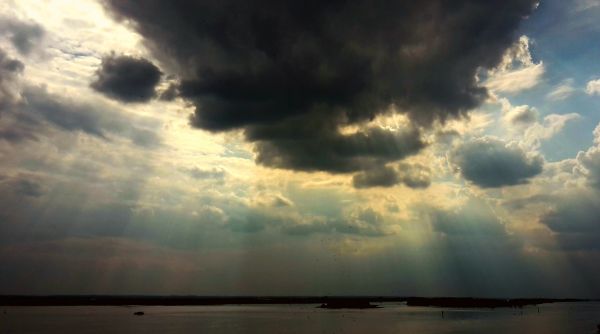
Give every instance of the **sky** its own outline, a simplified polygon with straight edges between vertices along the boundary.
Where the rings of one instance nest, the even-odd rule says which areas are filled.
[[[600,297],[600,47],[600,0],[418,1],[254,1],[2,0],[0,4],[0,294],[352,295],[524,297]]]

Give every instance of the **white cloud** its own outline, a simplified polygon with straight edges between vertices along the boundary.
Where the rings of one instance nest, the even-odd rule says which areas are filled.
[[[533,88],[540,82],[542,77],[545,72],[545,68],[542,62],[540,63],[517,70],[497,74],[493,76],[486,82],[486,86],[493,91],[509,93],[514,93]]]
[[[586,93],[590,95],[600,95],[600,79],[596,79],[598,80],[593,80],[588,82],[586,88]]]
[[[489,77],[485,84],[490,90],[497,92],[514,93],[535,87],[541,80],[545,71],[544,62],[534,63],[529,49],[530,41],[527,36],[521,36],[518,42],[506,51],[500,64],[494,69],[488,72]]]
[[[571,79],[567,79],[562,83],[554,88],[550,93],[548,93],[546,97],[551,100],[557,101],[566,99],[572,95],[576,90],[573,86],[573,80]]]
[[[526,129],[524,136],[524,145],[538,149],[541,141],[550,139],[555,135],[562,131],[566,124],[571,121],[579,119],[580,115],[576,113],[563,114],[565,115],[553,114],[547,115],[544,119],[542,123],[536,123]]]
[[[508,100],[503,98],[500,101],[502,105],[503,116],[503,120],[507,123],[514,126],[527,126],[538,121],[539,113],[536,108],[532,107],[528,105],[512,106]]]
[[[580,115],[576,113],[562,114],[552,114],[546,115],[541,121],[538,110],[534,107],[526,105],[513,106],[507,98],[500,98],[497,100],[501,105],[501,109],[503,114],[502,119],[506,128],[513,137],[514,140],[518,141],[520,146],[532,150],[538,150],[542,141],[550,139],[564,128],[568,122],[580,119]]]

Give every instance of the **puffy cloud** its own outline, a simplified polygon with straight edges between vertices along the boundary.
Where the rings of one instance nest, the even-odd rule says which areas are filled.
[[[600,143],[600,125],[594,131],[594,144],[588,150],[579,152],[576,159],[569,159],[547,165],[546,184],[541,190],[523,198],[512,198],[505,201],[506,207],[512,211],[519,210],[523,213],[537,218],[538,222],[545,226],[552,232],[548,237],[552,242],[541,242],[542,246],[549,249],[567,251],[581,251],[598,250],[600,243],[600,192],[600,151],[598,147]]]
[[[509,130],[517,130],[512,132],[521,138],[521,144],[532,149],[539,149],[541,141],[548,140],[558,133],[563,130],[566,125],[570,122],[580,119],[580,115],[576,113],[562,114],[550,114],[545,116],[543,120],[539,121],[540,116],[537,109],[528,105],[513,106],[507,98],[502,98],[498,100],[502,107],[503,119],[510,126]]]
[[[580,115],[576,113],[570,113],[568,114],[551,114],[546,116],[541,123],[537,122],[528,127],[525,131],[523,140],[525,145],[534,149],[539,148],[541,141],[549,139],[564,129],[565,126],[570,122],[580,119]]]
[[[398,136],[371,130],[353,135],[341,135],[340,127],[361,124],[389,110],[392,105],[418,123],[427,125],[434,121],[458,117],[480,104],[487,96],[486,89],[478,84],[476,74],[480,68],[490,69],[499,64],[506,49],[512,45],[514,33],[520,21],[530,13],[536,0],[511,0],[500,3],[463,1],[449,3],[437,0],[416,2],[372,1],[347,1],[299,3],[295,1],[255,1],[241,5],[230,1],[195,3],[187,1],[153,1],[149,4],[134,1],[104,0],[106,6],[118,19],[131,21],[157,59],[180,77],[179,95],[197,106],[191,122],[194,126],[212,131],[244,129],[247,141],[256,142],[257,162],[272,167],[314,171],[344,172],[371,168],[407,156],[406,149],[379,159],[380,151],[388,148],[376,148],[368,137],[376,135],[398,147]],[[414,139],[409,138],[409,147],[416,148]]]
[[[577,156],[577,161],[579,164],[579,171],[585,175],[587,179],[587,183],[592,187],[596,189],[600,190],[600,124],[594,129],[594,145],[584,152],[579,152]]]
[[[503,117],[509,124],[517,126],[528,126],[534,123],[536,123],[539,117],[539,113],[536,108],[526,105],[522,105],[513,107],[508,103],[503,103],[503,108],[504,115]]]
[[[20,21],[13,18],[4,17],[0,17],[0,31],[3,31],[9,35],[10,40],[20,54],[27,55],[31,52],[42,39],[45,33],[44,29],[39,25],[35,23]]]
[[[586,93],[590,95],[600,95],[600,79],[596,80],[592,80],[587,83],[586,89]]]
[[[490,188],[522,184],[527,183],[528,179],[541,173],[544,161],[540,155],[529,155],[518,146],[507,144],[501,140],[489,137],[483,137],[463,144],[453,152],[452,161],[458,166],[463,177],[477,185],[484,188]]]
[[[112,54],[102,59],[101,67],[96,72],[97,79],[91,83],[91,87],[97,91],[117,100],[124,102],[145,102],[156,96],[156,87],[160,80],[162,72],[156,66],[146,59],[127,56],[116,56]]]

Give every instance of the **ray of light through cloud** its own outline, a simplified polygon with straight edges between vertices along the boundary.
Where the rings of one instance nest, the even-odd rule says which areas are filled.
[[[593,20],[600,19],[600,6],[595,1],[581,0],[569,5],[557,0],[488,2],[402,1],[300,2],[295,1],[238,3],[231,1],[13,0],[0,2],[0,293],[31,294],[96,293],[234,295],[414,295],[599,297],[599,249],[600,161],[600,67],[585,55],[599,55]],[[549,22],[555,17],[565,29],[553,28]]]

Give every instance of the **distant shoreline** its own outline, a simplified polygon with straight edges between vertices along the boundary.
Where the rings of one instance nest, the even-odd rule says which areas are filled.
[[[370,303],[395,302],[406,302],[408,306],[458,308],[509,308],[529,306],[549,303],[570,302],[581,302],[592,301],[588,299],[564,299],[542,298],[517,298],[511,299],[489,298],[418,297],[340,296],[319,297],[315,296],[299,297],[252,297],[248,296],[230,297],[182,296],[125,296],[103,295],[63,295],[41,296],[3,295],[0,298],[0,306],[126,306],[130,305],[151,306],[199,306],[222,305],[250,305],[323,304],[333,303],[350,306],[355,305],[362,305]]]

